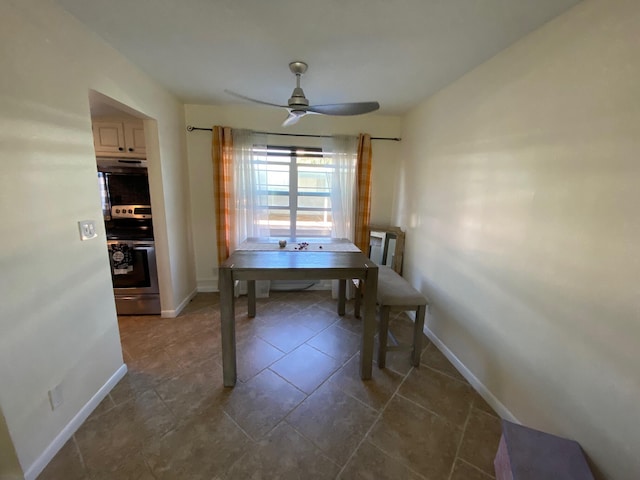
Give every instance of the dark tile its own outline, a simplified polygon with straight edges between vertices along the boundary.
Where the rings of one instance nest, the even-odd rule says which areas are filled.
[[[273,364],[270,368],[275,372],[304,392],[311,393],[341,366],[340,362],[329,356],[307,345],[303,344],[295,350]]]
[[[495,411],[480,394],[476,392],[473,399],[473,407],[483,411],[483,412],[488,413],[497,417],[500,417]]]
[[[324,385],[311,395],[287,417],[287,422],[293,426],[306,437],[313,441],[324,453],[340,465],[344,465],[375,421],[378,415],[376,411],[331,385]]]
[[[183,368],[181,364],[168,354],[164,349],[159,349],[140,357],[134,357],[127,365],[130,373],[145,376],[150,379],[154,383],[158,383],[181,372]]]
[[[284,353],[265,341],[258,337],[253,336],[246,341],[238,344],[236,350],[237,376],[240,381],[245,382],[270,365],[277,360],[283,357]]]
[[[425,478],[411,471],[404,463],[390,456],[365,440],[360,446],[343,471],[338,478],[344,480],[360,479],[365,480],[422,480]]]
[[[389,353],[385,370],[374,365],[372,380],[362,381],[359,376],[359,350],[362,321],[353,317],[353,302],[348,302],[346,316],[337,316],[337,303],[328,291],[275,293],[269,298],[258,300],[257,317],[248,318],[246,295],[236,299],[236,332],[239,381],[234,389],[222,387],[219,294],[198,294],[176,319],[164,319],[159,316],[118,316],[123,354],[129,370],[76,433],[41,474],[39,479],[104,480],[116,478],[125,480],[182,479],[224,480],[238,478],[335,478],[342,467],[341,479],[405,478],[409,479],[478,480],[493,478],[492,463],[500,433],[499,420],[488,404],[473,390],[458,389],[460,378],[439,350],[425,341],[420,370],[412,370],[409,351]],[[257,336],[282,322],[313,335],[289,355]],[[411,341],[412,321],[403,313],[394,316],[392,330],[401,341]],[[466,432],[445,419],[458,423],[468,399],[469,413]],[[400,392],[397,388],[411,371]]]
[[[324,480],[334,479],[339,470],[338,466],[327,458],[315,445],[297,432],[286,423],[282,423],[234,464],[225,477],[228,480],[238,480],[268,478],[283,480],[311,479]]]
[[[474,408],[471,412],[469,420],[466,427],[458,455],[461,459],[487,473],[493,475],[494,473],[493,461],[497,451],[501,433],[501,426],[500,419],[495,416]]]
[[[462,432],[441,417],[401,397],[394,397],[384,411],[381,417],[372,430],[368,437],[371,443],[392,457],[404,463],[414,471],[428,478],[439,479],[447,479],[452,467]]]
[[[426,367],[413,369],[399,390],[399,394],[419,404],[429,410],[444,417],[459,428],[463,427],[467,418],[475,393],[470,386],[451,377]]]
[[[308,291],[297,291],[284,293],[279,299],[280,301],[289,303],[303,310],[318,303],[326,298],[323,291],[306,290]]]
[[[462,375],[445,356],[433,343],[429,343],[423,352],[421,358],[421,363],[450,376],[464,382],[468,382]]]
[[[360,350],[361,341],[361,337],[347,330],[341,328],[338,326],[334,325],[327,328],[306,342],[307,344],[329,355],[338,360],[342,363],[346,361]]]
[[[161,437],[155,437],[150,441],[145,443],[142,453],[154,476],[159,480],[189,479],[194,480],[208,480],[230,468],[247,450],[251,446],[251,442],[236,424],[217,405],[202,412],[183,425]]]
[[[285,320],[262,327],[256,329],[258,336],[283,352],[290,352],[315,335],[317,333],[303,325],[299,324],[293,319]]]
[[[155,390],[177,419],[183,419],[219,401],[224,392],[222,368],[213,358],[194,366],[183,373],[171,378],[156,386]]]
[[[137,452],[146,441],[155,436],[159,436],[174,428],[177,423],[175,418],[153,390],[150,390],[128,401],[113,408],[104,414],[94,419],[89,420],[82,425],[75,435],[78,446],[86,467],[91,472],[112,472],[130,456]]]
[[[490,480],[496,478],[492,475],[489,475],[480,470],[475,467],[468,464],[462,460],[458,459],[455,463],[454,468],[450,480]]]
[[[137,453],[128,457],[114,469],[108,468],[104,468],[96,470],[92,472],[91,480],[110,480],[114,479],[123,480],[155,480],[154,476],[151,472],[149,468],[141,454]]]
[[[317,305],[313,305],[303,310],[294,316],[293,318],[302,325],[315,331],[315,332],[319,332],[338,321],[340,317],[335,311],[331,312]]]
[[[82,462],[78,449],[73,438],[71,438],[56,455],[37,478],[39,480],[57,480],[61,479],[70,480],[83,480],[88,477]]]
[[[128,370],[126,374],[110,392],[109,395],[115,404],[118,405],[124,403],[153,389],[156,384],[163,380],[155,378],[152,373],[143,372],[143,371]]]
[[[289,318],[299,313],[300,309],[295,303],[288,303],[280,301],[271,301],[261,304],[257,304],[256,309],[256,316],[255,318],[264,324],[269,324],[276,323]]]
[[[298,405],[303,401],[306,395],[274,373],[269,370],[265,370],[245,383],[236,385],[228,394],[224,400],[224,409],[237,424],[254,439],[258,439],[264,436]]]
[[[202,332],[183,337],[165,348],[166,353],[184,368],[187,368],[194,363],[198,363],[207,358],[212,356],[221,354],[221,341],[220,336],[210,332]]]
[[[372,379],[363,381],[360,377],[360,355],[356,354],[337,372],[331,377],[330,382],[334,384],[346,393],[356,398],[377,410],[382,409],[391,398],[402,381],[403,377],[394,371],[387,369],[380,369],[375,366],[372,371]]]

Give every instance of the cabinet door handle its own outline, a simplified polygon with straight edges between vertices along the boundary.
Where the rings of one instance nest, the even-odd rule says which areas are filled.
[[[124,148],[123,147],[119,147],[118,150],[120,151],[124,151]]]
[[[132,148],[127,149],[131,152],[132,152],[135,150]]]

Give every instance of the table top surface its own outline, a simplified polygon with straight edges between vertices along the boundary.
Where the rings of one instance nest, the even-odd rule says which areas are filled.
[[[361,250],[349,240],[341,238],[249,238],[238,246],[236,251],[264,251],[275,250],[312,252],[358,252]],[[280,241],[284,242],[281,246]]]
[[[277,270],[288,269],[292,270],[305,269],[326,269],[331,270],[377,268],[376,264],[359,251],[351,252],[332,252],[277,250],[260,251],[256,250],[237,250],[222,264],[220,268],[231,268],[235,270]]]

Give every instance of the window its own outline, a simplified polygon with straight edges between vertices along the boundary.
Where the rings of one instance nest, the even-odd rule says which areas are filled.
[[[332,233],[331,185],[334,168],[331,156],[323,154],[322,149],[318,148],[287,146],[267,146],[266,155],[264,149],[256,152],[263,155],[256,155],[257,170],[260,177],[258,184],[262,186],[258,193],[263,198],[267,198],[268,214],[261,227],[268,227],[270,237],[330,237]]]

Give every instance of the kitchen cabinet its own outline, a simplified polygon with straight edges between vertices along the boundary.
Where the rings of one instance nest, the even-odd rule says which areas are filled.
[[[94,121],[93,126],[94,144],[97,156],[113,156],[135,158],[146,158],[146,149],[144,133],[144,128],[142,122],[124,121]]]

